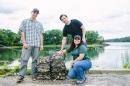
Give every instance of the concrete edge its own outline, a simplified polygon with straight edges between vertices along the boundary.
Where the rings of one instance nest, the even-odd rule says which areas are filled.
[[[90,74],[106,74],[110,73],[119,74],[130,74],[130,69],[91,69],[87,72]]]

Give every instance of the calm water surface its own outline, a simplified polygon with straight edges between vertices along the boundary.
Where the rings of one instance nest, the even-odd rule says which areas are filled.
[[[119,42],[116,43],[112,42],[111,43],[107,42],[108,45],[109,43],[109,46],[101,47],[88,47],[88,55],[91,59],[93,64],[93,68],[102,69],[102,68],[105,69],[115,69],[130,68],[130,43],[128,42],[123,43]],[[0,48],[0,65],[7,64],[9,64],[11,66],[18,65],[19,63],[20,56],[21,52],[21,49],[10,49]],[[59,49],[59,47],[47,48],[48,47],[44,48],[44,52],[43,50],[40,55],[41,57],[52,54],[54,52],[58,49]],[[72,58],[69,57],[71,56],[67,56],[66,60],[65,58],[66,64],[68,67],[70,62],[71,62]],[[31,64],[31,58],[29,61],[29,64]]]

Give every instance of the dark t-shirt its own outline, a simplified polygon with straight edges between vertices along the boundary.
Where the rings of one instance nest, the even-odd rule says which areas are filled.
[[[68,34],[72,35],[73,39],[75,35],[80,35],[82,38],[82,33],[83,35],[81,27],[83,24],[78,20],[74,19],[72,20],[71,21],[69,25],[65,25],[63,31],[63,35],[65,38]]]

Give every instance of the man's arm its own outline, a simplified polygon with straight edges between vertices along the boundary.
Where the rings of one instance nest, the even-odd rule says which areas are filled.
[[[84,58],[85,54],[83,53],[81,53],[74,61],[73,59],[72,65],[72,67],[74,63],[78,61],[80,61]]]
[[[81,28],[83,33],[83,37],[82,35],[83,39],[82,37],[83,42],[86,42],[85,33],[86,35],[86,30],[84,26],[82,24]]]
[[[21,32],[21,36],[23,47],[23,48],[27,48],[26,37],[25,36],[25,32]]]
[[[40,50],[43,50],[43,46],[44,36],[44,29],[42,24],[40,22],[40,28],[41,26],[40,31]]]
[[[26,43],[25,34],[25,32],[21,32],[21,35],[22,43]]]
[[[43,50],[43,39],[44,41],[43,33],[41,33],[40,42],[40,50]]]
[[[67,37],[63,37],[62,40],[61,50],[63,50],[65,46],[67,39]]]

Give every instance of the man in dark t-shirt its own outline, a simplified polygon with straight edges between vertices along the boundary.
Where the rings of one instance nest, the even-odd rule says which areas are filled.
[[[72,36],[73,39],[75,35],[80,35],[82,39],[82,41],[86,44],[85,34],[86,32],[84,27],[82,23],[83,22],[81,22],[78,20],[77,19],[69,20],[66,14],[62,14],[61,16],[60,14],[60,19],[65,25],[63,31],[63,35],[61,49],[60,51],[62,51],[63,50],[67,40],[67,36],[68,34]],[[60,53],[62,52],[58,52]]]
[[[70,19],[70,24],[69,25],[65,25],[63,31],[63,37],[67,37],[68,34],[72,35],[73,39],[75,35],[80,35],[82,38],[83,33],[82,32],[81,26],[84,25],[79,21],[75,19],[71,20]]]

